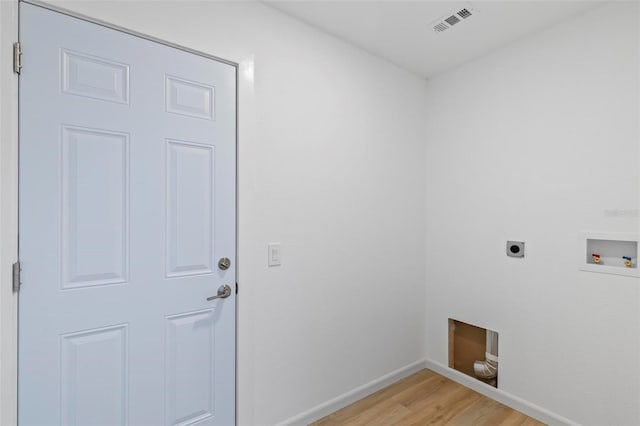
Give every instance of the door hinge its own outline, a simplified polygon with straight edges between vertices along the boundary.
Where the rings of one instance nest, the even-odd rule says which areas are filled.
[[[21,283],[21,266],[20,262],[15,262],[12,267],[12,280],[13,292],[17,293],[20,289]]]
[[[236,284],[235,293],[238,294],[238,289],[239,287],[237,281]]]
[[[19,42],[17,42],[13,44],[13,64],[14,72],[19,75],[21,71],[22,67],[22,53],[21,46]]]

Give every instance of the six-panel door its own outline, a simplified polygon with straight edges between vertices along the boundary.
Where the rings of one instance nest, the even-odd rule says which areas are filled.
[[[235,289],[235,175],[236,71],[232,66],[22,2],[20,32],[24,53],[20,89],[20,257],[24,269],[19,310],[19,425],[233,425],[235,421],[235,290],[228,298],[206,301],[224,283]],[[217,267],[217,258],[230,257],[232,266],[226,272]]]

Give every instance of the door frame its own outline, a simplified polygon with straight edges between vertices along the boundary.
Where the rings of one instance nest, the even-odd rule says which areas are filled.
[[[19,2],[25,2],[134,36],[231,65],[235,68],[236,82],[236,274],[236,282],[240,283],[241,276],[239,259],[241,254],[240,231],[240,145],[241,135],[245,141],[255,134],[256,123],[254,85],[255,54],[229,59],[223,59],[217,56],[113,24],[38,0],[0,0],[0,182],[0,420],[0,424],[12,425],[17,424],[18,382],[17,374],[18,352],[18,294],[12,291],[12,264],[18,260],[18,153],[19,141],[18,108],[19,102],[18,75],[13,72],[13,43],[19,40]],[[246,359],[245,351],[250,347],[252,326],[250,322],[240,314],[243,306],[242,298],[236,297],[235,342],[236,424],[242,424],[252,416],[249,399],[252,394],[249,385],[241,385],[242,378],[247,376],[240,367]]]

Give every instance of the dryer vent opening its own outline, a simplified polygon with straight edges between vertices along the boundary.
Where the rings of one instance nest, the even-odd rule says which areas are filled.
[[[468,375],[495,387],[498,387],[498,333],[492,330],[488,330],[484,328],[462,322],[454,319],[449,319],[449,367]]]

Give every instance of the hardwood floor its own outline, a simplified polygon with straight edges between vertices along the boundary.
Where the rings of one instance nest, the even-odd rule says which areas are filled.
[[[424,369],[314,423],[313,426],[395,425],[399,426],[422,425],[489,426],[539,426],[543,424],[521,413],[503,405],[434,372]]]

